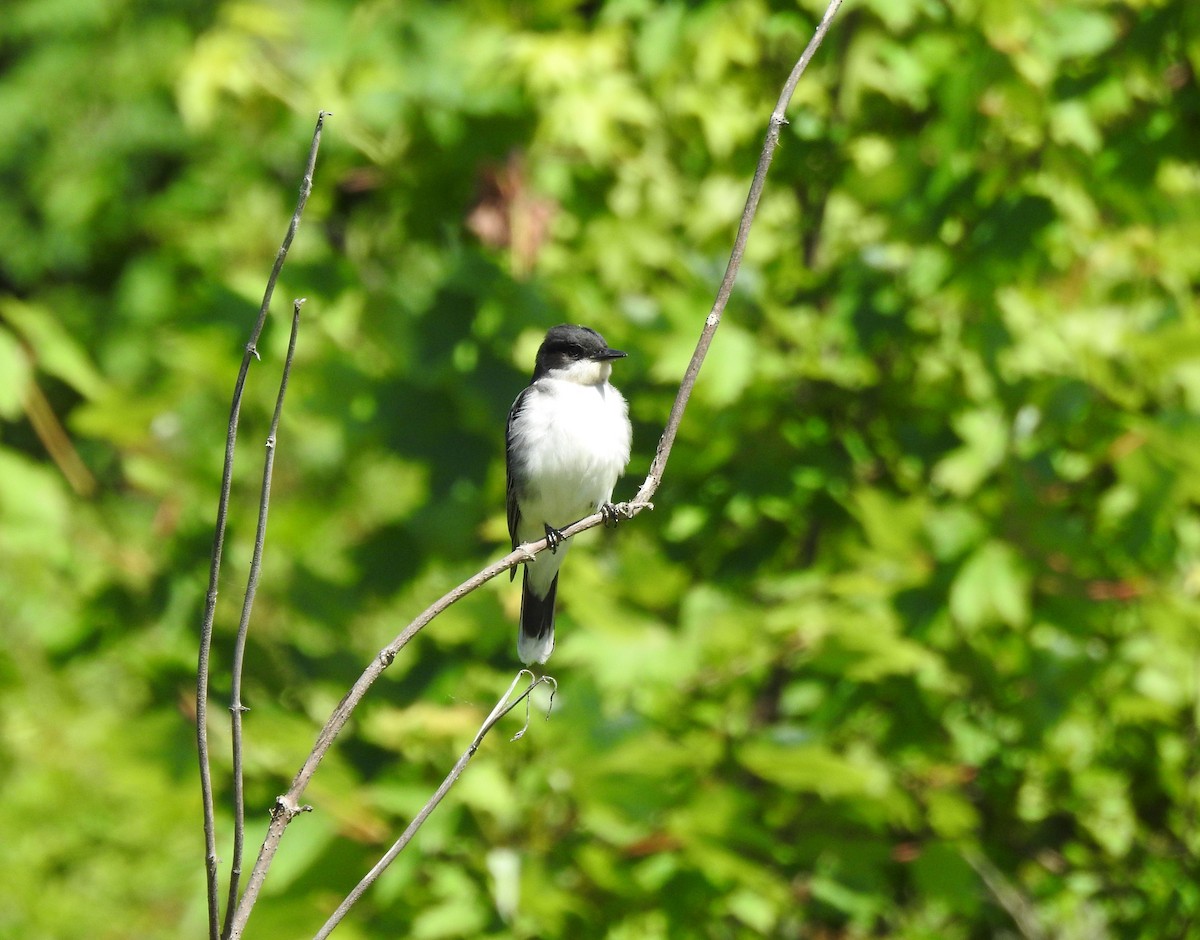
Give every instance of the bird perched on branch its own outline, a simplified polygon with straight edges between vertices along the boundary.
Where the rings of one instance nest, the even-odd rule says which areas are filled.
[[[610,347],[601,335],[588,327],[564,324],[550,328],[538,351],[530,385],[518,395],[509,414],[506,433],[507,507],[508,525],[513,547],[546,537],[550,550],[525,563],[517,654],[524,664],[545,663],[553,650],[555,608],[558,574],[567,548],[559,529],[599,510],[615,523],[611,499],[614,486],[629,461],[632,434],[626,400],[609,382],[613,361],[627,355]]]

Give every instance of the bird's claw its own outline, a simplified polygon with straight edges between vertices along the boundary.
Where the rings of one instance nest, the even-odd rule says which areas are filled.
[[[547,545],[552,554],[557,552],[557,549],[562,542],[564,537],[560,531],[552,527],[548,524],[544,524],[545,534]]]
[[[606,528],[612,528],[616,526],[621,517],[621,512],[611,503],[604,503],[599,510]]]

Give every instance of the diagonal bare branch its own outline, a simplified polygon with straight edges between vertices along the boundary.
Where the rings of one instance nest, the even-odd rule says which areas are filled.
[[[231,940],[240,938],[289,822],[308,808],[298,802],[315,771],[362,698],[403,647],[438,614],[491,579],[547,549],[547,539],[523,545],[475,574],[430,605],[377,654],[334,710],[319,733],[315,743],[287,792],[277,799],[268,830],[232,921]],[[735,283],[765,183],[793,92],[827,33],[843,0],[831,0],[811,39],[788,78],[771,115],[761,155],[751,185],[727,268],[674,402],[647,477],[633,499],[615,507],[622,516],[630,519],[653,506],[651,500],[661,480],[689,399]],[[597,512],[561,530],[566,538],[601,524],[605,516]],[[356,888],[317,936],[326,937],[361,893]],[[427,807],[431,811],[462,770],[458,764]],[[464,767],[482,736],[492,726],[486,723],[476,741],[459,762]],[[412,835],[408,831],[392,849],[397,853]],[[425,819],[422,815],[408,827],[413,831]],[[385,866],[394,856],[391,851],[380,864]],[[364,889],[374,877],[369,874],[360,888]]]
[[[660,484],[682,418],[701,368],[732,292],[743,258],[751,227],[755,218],[768,171],[777,147],[782,127],[787,123],[786,111],[796,87],[824,38],[843,0],[831,0],[811,39],[787,79],[770,118],[765,140],[747,198],[729,261],[716,297],[682,381],[647,477],[631,504],[638,511],[650,500]]]
[[[543,684],[558,685],[550,676],[535,677],[528,669],[521,669],[481,726],[475,737],[435,792],[397,840],[347,896],[315,936],[313,940],[325,940],[350,909],[355,904],[409,843],[417,831],[459,778],[487,734],[497,722],[530,696],[534,689]],[[529,685],[515,698],[511,697],[523,676],[529,676]],[[523,735],[524,728],[517,736]]]

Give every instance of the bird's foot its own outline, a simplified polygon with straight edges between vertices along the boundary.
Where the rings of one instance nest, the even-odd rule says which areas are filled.
[[[600,507],[599,511],[603,518],[603,521],[606,528],[614,528],[621,519],[621,512],[610,502],[606,502]]]
[[[544,523],[545,535],[549,549],[552,553],[556,553],[557,549],[562,542],[564,538],[561,532],[548,524]]]

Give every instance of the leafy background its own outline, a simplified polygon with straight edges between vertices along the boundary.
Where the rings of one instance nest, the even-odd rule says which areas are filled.
[[[1187,0],[865,0],[849,4],[797,93],[736,293],[699,383],[652,514],[576,548],[562,586],[555,712],[514,744],[515,718],[496,732],[413,845],[338,932],[338,937],[1180,937],[1200,935],[1200,90],[1200,6]],[[821,10],[812,0],[398,3],[8,0],[0,36],[0,936],[29,938],[202,936],[202,844],[193,741],[194,662],[228,403],[243,344],[290,210],[317,109],[331,110],[313,192],[248,389],[218,625],[212,738],[225,781],[228,652],[253,531],[262,439],[273,401],[292,296],[308,299],[280,441],[269,541],[246,672],[250,846],[331,708],[374,653],[434,597],[504,551],[502,425],[547,325],[584,321],[631,354],[618,371],[636,422],[627,498],[643,474],[718,280],[774,98]],[[434,789],[514,671],[515,588],[499,578],[429,627],[385,675],[305,795],[317,810],[293,824],[251,924],[251,937],[309,936]]]

